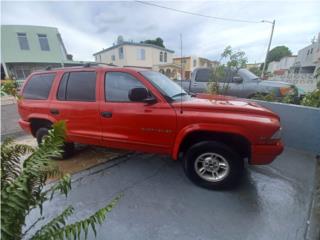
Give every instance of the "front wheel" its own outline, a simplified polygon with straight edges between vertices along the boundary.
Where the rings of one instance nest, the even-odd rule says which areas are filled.
[[[72,156],[74,152],[74,143],[66,142],[65,142],[63,146],[62,159],[66,159]],[[36,137],[38,145],[42,142],[43,138],[48,135],[48,133],[49,129],[46,127],[40,127],[36,132]]]
[[[238,153],[236,152],[228,146],[222,143],[211,141],[206,141],[197,143],[190,148],[187,152],[184,158],[184,168],[185,172],[189,179],[198,185],[206,188],[213,189],[224,189],[229,188],[235,186],[240,179],[241,175],[243,171],[243,161]]]

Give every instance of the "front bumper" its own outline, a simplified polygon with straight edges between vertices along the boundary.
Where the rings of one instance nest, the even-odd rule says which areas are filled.
[[[25,132],[30,133],[31,133],[31,129],[30,122],[22,120],[23,119],[19,119],[19,120],[18,122],[20,126]]]
[[[281,154],[284,148],[284,147],[281,141],[279,141],[275,144],[269,145],[252,145],[251,152],[251,158],[249,163],[253,165],[262,165],[271,163],[277,156]]]

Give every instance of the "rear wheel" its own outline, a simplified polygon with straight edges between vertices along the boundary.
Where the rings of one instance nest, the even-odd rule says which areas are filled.
[[[184,158],[184,168],[185,172],[189,179],[198,185],[206,188],[213,189],[223,189],[233,187],[239,182],[241,175],[243,171],[243,161],[238,153],[226,145],[218,142],[210,141],[206,141],[197,143],[190,148],[187,152]]]
[[[72,156],[74,152],[74,143],[66,142],[65,142],[63,146],[62,158],[65,159],[66,159]],[[38,145],[41,143],[44,138],[44,137],[48,135],[49,128],[45,127],[40,127],[36,132],[36,137]]]

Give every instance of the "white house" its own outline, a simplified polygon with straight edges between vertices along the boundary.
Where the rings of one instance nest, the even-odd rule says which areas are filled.
[[[152,69],[153,66],[161,64],[172,63],[174,51],[155,45],[150,44],[129,42],[124,41],[120,38],[117,43],[113,46],[93,54],[95,61],[101,63],[112,64],[123,67],[132,67]]]
[[[318,34],[318,38],[311,43],[311,44],[300,50],[298,52],[297,58],[296,58],[294,66],[294,71],[298,73],[314,73],[315,70],[318,65],[319,67],[320,61],[320,31]]]

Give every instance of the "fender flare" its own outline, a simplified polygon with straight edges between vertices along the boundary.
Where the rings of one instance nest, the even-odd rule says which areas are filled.
[[[171,156],[174,160],[177,160],[178,158],[180,146],[186,136],[193,132],[199,131],[216,132],[223,133],[236,134],[246,138],[250,143],[254,142],[254,136],[244,128],[240,126],[227,124],[215,124],[202,123],[198,124],[192,124],[185,127],[177,134],[174,144]]]
[[[51,116],[47,114],[37,113],[33,113],[29,115],[28,118],[29,123],[31,119],[41,119],[49,121],[53,123],[56,122],[56,119]]]

